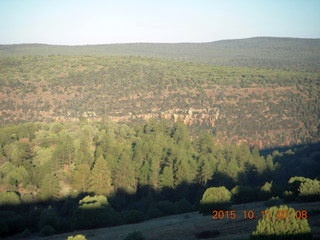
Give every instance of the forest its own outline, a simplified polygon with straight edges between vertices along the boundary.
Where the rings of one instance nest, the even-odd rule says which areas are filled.
[[[270,214],[295,211],[281,204],[320,201],[320,74],[319,70],[320,48],[318,39],[253,38],[198,44],[117,44],[88,46],[0,45],[0,237],[24,237],[45,236],[78,230],[113,226],[134,223],[170,215],[197,211],[205,215],[211,213],[213,209],[230,209],[231,205],[263,201],[270,209]],[[305,218],[288,224],[299,230],[288,239],[310,239],[310,228]],[[265,239],[261,235],[267,228],[270,235],[275,234],[272,223],[263,218],[252,233],[251,239]],[[276,231],[284,235],[293,230],[282,224]],[[309,212],[311,216],[319,213],[320,207]]]
[[[0,133],[0,168],[1,236],[7,236],[21,231],[29,233],[39,232],[40,236],[79,229],[86,229],[138,222],[152,218],[202,209],[200,200],[205,189],[214,186],[223,186],[232,198],[232,203],[242,203],[272,199],[276,196],[287,201],[319,201],[320,182],[316,178],[320,175],[319,153],[319,144],[305,146],[280,152],[276,150],[265,156],[261,155],[257,146],[251,149],[243,144],[221,143],[211,134],[204,132],[196,137],[191,137],[188,127],[180,121],[154,120],[141,124],[130,126],[106,120],[99,122],[90,122],[83,120],[78,123],[27,123],[2,127]]]
[[[192,63],[176,62],[137,57],[46,56],[24,56],[11,58],[0,58],[0,92],[1,102],[0,109],[1,125],[34,121],[46,122],[55,121],[79,121],[82,117],[97,121],[105,117],[118,122],[127,123],[147,120],[152,118],[180,119],[187,125],[210,131],[223,140],[231,140],[236,143],[243,143],[261,148],[299,144],[319,141],[320,135],[319,127],[320,109],[319,98],[320,90],[318,73],[295,72],[280,70],[232,67],[221,67]]]

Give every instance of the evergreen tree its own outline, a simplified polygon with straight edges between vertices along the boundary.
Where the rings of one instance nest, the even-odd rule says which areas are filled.
[[[206,189],[206,190],[203,195],[201,201],[200,200],[199,212],[205,214],[209,214],[214,210],[220,210],[229,209],[231,206],[231,194],[229,190],[224,187],[213,187]]]
[[[107,161],[104,159],[102,155],[100,155],[97,159],[91,171],[89,181],[89,191],[91,191],[97,194],[102,195],[107,195],[111,192],[112,188],[111,183],[111,172],[108,165]]]
[[[214,166],[213,166],[212,162],[211,162],[207,159],[205,157],[201,156],[198,161],[199,162],[198,173],[197,179],[200,184],[206,185],[208,180],[209,180],[212,178],[214,170]]]
[[[135,192],[136,188],[134,169],[129,153],[127,151],[123,151],[123,152],[116,163],[115,170],[114,168],[112,179],[113,177],[113,184],[115,188],[116,189],[122,189],[128,192]]]
[[[174,178],[173,173],[171,168],[167,166],[165,166],[163,170],[161,175],[160,176],[160,181],[161,187],[165,187],[172,188],[174,185]]]
[[[59,186],[59,181],[56,175],[52,173],[48,174],[46,174],[41,183],[40,188],[40,197],[42,200],[53,199],[58,198],[59,194],[60,187]]]
[[[88,165],[84,163],[77,166],[75,171],[74,172],[72,180],[73,180],[73,188],[81,192],[87,192],[89,185],[88,178],[89,180],[90,174],[90,169]]]
[[[304,240],[312,239],[311,231],[306,214],[304,217],[300,216],[302,218],[296,218],[296,210],[285,205],[281,205],[280,207],[272,207],[265,210],[264,213],[263,218],[259,220],[255,231],[251,234],[251,239],[258,239],[256,240],[265,239],[279,239],[283,240],[290,239],[296,240],[301,239],[306,239]]]
[[[61,138],[61,140],[57,145],[53,153],[53,157],[56,162],[57,160],[60,164],[64,165],[63,164],[69,165],[74,161],[75,155],[75,149],[73,143],[73,141],[71,137],[67,135],[59,137]]]

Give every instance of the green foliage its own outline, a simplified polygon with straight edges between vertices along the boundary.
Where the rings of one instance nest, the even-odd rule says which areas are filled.
[[[72,56],[36,56],[5,58],[0,58],[0,75],[2,93],[7,97],[1,103],[2,123],[29,121],[47,121],[59,119],[63,121],[86,119],[96,120],[106,117],[120,121],[136,122],[145,118],[162,116],[168,119],[180,120],[196,128],[204,128],[214,133],[221,139],[239,142],[244,140],[250,144],[261,143],[265,146],[287,145],[304,142],[317,141],[319,136],[316,117],[319,112],[319,105],[318,71],[310,72],[285,69],[273,69],[279,65],[279,61],[269,69],[259,68],[231,67],[203,64],[176,62],[157,59],[121,56],[117,57],[75,56],[73,52]],[[55,141],[55,136],[60,135],[60,123],[53,123],[50,129],[51,136],[35,132],[38,124],[32,123],[36,126],[12,127],[0,137],[0,144],[4,147],[3,141],[13,143],[22,137],[30,139],[35,135],[41,147],[49,147],[55,143],[56,149],[62,149],[61,154],[56,150],[57,159],[68,164],[72,161],[85,161],[90,154],[90,141],[81,142],[83,151],[77,151],[78,158],[69,159],[65,153],[72,149],[74,142],[68,147],[65,141]],[[176,142],[184,135],[183,128],[176,126],[170,133]],[[124,137],[128,132],[123,126],[119,134]],[[311,58],[307,57],[302,61],[297,61],[296,67],[307,60]],[[101,155],[99,146],[96,157]],[[26,94],[31,94],[32,98],[25,98]],[[273,60],[274,54],[272,59],[268,58],[267,63]],[[279,114],[279,112],[285,113],[285,117]],[[241,56],[246,53],[248,49],[239,55]],[[255,55],[253,63],[257,63]]]
[[[120,222],[120,218],[119,214],[115,212],[109,204],[106,197],[102,195],[97,196],[87,196],[83,198],[83,199],[79,201],[79,206],[73,214],[71,223],[74,228],[83,228],[87,229],[101,227],[109,226],[117,224]]]
[[[222,209],[230,207],[230,193],[227,189],[232,189],[232,201],[237,203],[255,201],[281,195],[286,190],[291,198],[303,200],[317,195],[318,180],[311,180],[307,175],[303,178],[294,178],[287,189],[278,184],[280,177],[287,183],[288,177],[299,172],[306,174],[310,177],[319,175],[318,168],[313,167],[311,172],[306,170],[309,164],[317,166],[313,159],[318,149],[316,144],[310,152],[311,146],[305,149],[311,156],[307,158],[294,148],[285,154],[273,154],[266,158],[261,157],[258,148],[251,150],[244,144],[237,145],[220,141],[218,137],[207,133],[189,132],[189,129],[180,122],[151,120],[147,123],[137,123],[133,125],[118,124],[106,119],[94,122],[87,121],[41,124],[37,125],[37,129],[28,136],[28,124],[22,124],[17,127],[9,126],[0,128],[2,156],[0,160],[0,202],[16,212],[16,216],[7,217],[10,221],[1,220],[1,231],[8,235],[12,234],[17,225],[22,226],[19,231],[28,228],[32,232],[38,232],[48,224],[58,232],[73,230],[79,228],[84,229],[117,225],[121,223],[142,221],[149,218],[191,211],[200,203],[200,212],[209,213],[214,209]],[[297,158],[307,159],[309,163],[287,173],[282,172],[285,165],[283,159],[288,153],[297,165]],[[20,143],[28,153],[22,162],[14,157]],[[203,190],[212,186],[225,186],[224,191],[217,187],[211,197],[204,197]],[[57,149],[64,150],[66,154],[57,154]],[[2,136],[3,132],[10,133],[12,137]],[[302,195],[310,191],[311,195]]]
[[[273,182],[272,181],[270,182],[265,182],[265,184],[260,188],[259,197],[260,200],[265,200],[271,197],[272,195],[272,186]]]
[[[53,226],[48,225],[44,226],[40,231],[39,234],[41,236],[50,236],[55,234],[56,232],[56,230],[52,227]]]
[[[166,165],[163,169],[163,171],[161,175],[160,176],[160,184],[162,188],[166,187],[168,188],[172,188],[174,185],[174,176],[172,170],[173,169],[167,166]]]
[[[174,203],[175,207],[174,207],[177,214],[188,212],[192,211],[193,209],[193,208],[190,202],[184,198]]]
[[[313,201],[319,201],[320,199],[320,181],[316,179],[312,180],[311,179],[307,179],[307,180],[301,183],[299,189],[299,196],[302,200]]]
[[[60,189],[59,185],[59,181],[57,177],[54,173],[49,173],[51,174],[46,174],[41,183],[40,188],[39,198],[42,200],[57,199],[59,196]]]
[[[0,206],[3,205],[17,205],[21,203],[21,201],[17,193],[15,192],[0,192]]]
[[[25,228],[26,223],[23,217],[19,214],[13,211],[1,210],[0,211],[0,237],[2,237],[7,236],[11,234],[15,234],[21,231]]]
[[[313,180],[308,178],[302,177],[293,177],[289,179],[289,184],[291,185],[291,189],[294,191],[296,199],[298,200],[309,201],[319,201],[320,199],[320,181],[316,179]]]
[[[280,207],[272,207],[265,210],[265,217],[259,220],[255,231],[251,234],[251,239],[312,239],[311,230],[309,225],[307,219],[297,219],[295,213],[295,209],[289,207],[285,205],[281,205]],[[288,214],[288,215],[280,215],[284,212]],[[284,216],[280,218],[279,216]]]
[[[48,226],[52,227],[54,229],[58,229],[59,227],[59,219],[57,213],[55,209],[49,209],[51,208],[47,209],[46,209],[41,212],[39,220],[39,229],[42,229]]]
[[[237,203],[244,203],[256,201],[258,199],[258,195],[259,193],[257,189],[253,187],[238,185],[231,190],[233,201]]]
[[[138,210],[131,210],[123,213],[123,218],[126,223],[135,223],[143,221],[145,218],[144,213]]]
[[[274,197],[270,198],[268,201],[267,200],[265,204],[267,207],[278,206],[282,204],[283,204],[283,200],[278,197]]]
[[[88,180],[90,176],[90,169],[88,165],[86,164],[80,164],[76,166],[76,170],[74,171],[72,179],[73,187],[75,189],[79,191],[80,192],[87,192],[89,187],[89,182]]]
[[[84,235],[80,234],[73,236],[68,236],[67,240],[86,240],[86,237]]]
[[[91,191],[99,195],[107,195],[111,192],[112,188],[111,183],[111,172],[109,166],[107,162],[103,157],[101,154],[97,159],[91,171],[90,177],[89,180],[89,191]]]
[[[134,232],[128,234],[124,239],[125,240],[143,240],[145,239],[142,233],[138,231],[134,231]]]
[[[79,208],[84,209],[88,209],[93,208],[91,209],[100,208],[110,205],[109,204],[106,197],[102,195],[96,195],[94,196],[87,196],[80,200],[79,203]]]
[[[231,206],[231,194],[229,190],[224,187],[213,187],[206,189],[206,190],[203,195],[201,201],[200,200],[199,212],[205,214],[209,214],[214,210],[220,210],[229,209]]]

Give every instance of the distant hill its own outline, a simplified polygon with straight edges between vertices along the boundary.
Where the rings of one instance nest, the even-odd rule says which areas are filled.
[[[214,66],[205,64],[169,61],[152,58],[113,56],[104,57],[90,56],[21,56],[23,57],[0,58],[0,124],[5,124],[29,121],[78,121],[81,117],[97,121],[104,117],[119,122],[130,122],[143,121],[154,118],[160,118],[176,120],[180,119],[186,124],[195,128],[204,128],[214,133],[218,138],[235,142],[243,142],[263,148],[267,147],[282,146],[319,141],[320,97],[319,73],[250,68],[245,67]]]
[[[137,56],[167,59],[177,61],[196,62],[204,64],[209,64],[221,66],[240,66],[260,68],[278,69],[294,71],[305,71],[320,72],[320,39],[306,39],[286,38],[264,37],[256,37],[247,39],[227,40],[205,43],[141,43],[119,44],[92,45],[76,46],[65,46],[37,44],[0,45],[0,57],[6,57],[32,55],[48,55],[99,56]]]

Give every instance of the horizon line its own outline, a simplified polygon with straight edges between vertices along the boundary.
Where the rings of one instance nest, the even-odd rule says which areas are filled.
[[[196,42],[167,42],[119,42],[103,43],[99,43],[85,44],[87,43],[81,44],[64,44],[44,43],[39,42],[11,43],[0,43],[0,46],[9,45],[38,45],[57,46],[68,46],[72,47],[83,46],[87,46],[108,45],[115,45],[136,44],[203,44],[214,43],[224,41],[244,40],[260,38],[264,38],[285,39],[293,39],[314,40],[319,40],[320,38],[313,38],[293,37],[288,37],[268,36],[256,36],[252,37],[240,38],[235,38],[216,40],[212,41]]]

